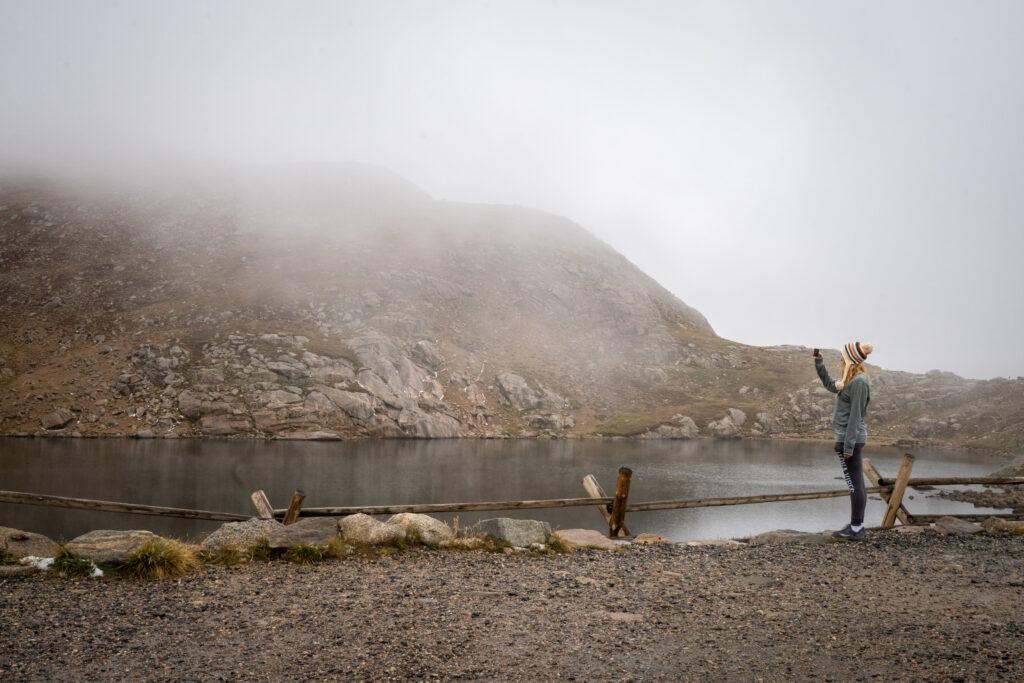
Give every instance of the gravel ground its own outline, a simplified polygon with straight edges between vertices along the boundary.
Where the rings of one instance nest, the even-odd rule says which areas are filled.
[[[730,548],[670,546],[632,547],[616,553],[583,552],[553,556],[414,550],[383,558],[352,558],[303,567],[275,561],[232,568],[209,567],[181,581],[158,583],[115,578],[66,582],[41,575],[0,580],[0,680],[373,680],[430,678],[504,680],[1024,680],[1024,538],[963,537],[875,532],[865,544],[789,545]]]

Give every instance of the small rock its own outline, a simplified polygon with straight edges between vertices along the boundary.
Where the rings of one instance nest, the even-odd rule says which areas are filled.
[[[647,533],[642,533],[633,538],[632,541],[634,544],[645,545],[668,544],[672,544],[672,541],[666,537],[655,534]]]
[[[608,538],[603,534],[594,530],[580,529],[567,529],[554,531],[551,536],[556,538],[571,549],[578,548],[591,548],[600,550],[611,551],[619,549],[623,545]]]
[[[1007,520],[994,517],[989,517],[980,524],[988,534],[997,534],[1024,535],[1024,521]]]

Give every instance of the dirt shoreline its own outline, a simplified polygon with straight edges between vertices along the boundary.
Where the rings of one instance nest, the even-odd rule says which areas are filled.
[[[452,679],[499,680],[1021,680],[1024,676],[1024,538],[941,536],[931,532],[912,534],[876,531],[862,544],[743,546],[739,547],[635,546],[614,553],[584,552],[549,556],[410,550],[390,557],[352,558],[303,567],[280,562],[206,568],[177,582],[149,582],[115,578],[69,582],[41,575],[0,580],[0,678],[7,680],[280,680],[286,678],[364,680]]]

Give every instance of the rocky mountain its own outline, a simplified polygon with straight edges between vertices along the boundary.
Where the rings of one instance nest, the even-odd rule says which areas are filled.
[[[412,184],[379,168],[350,164],[180,175],[172,180],[80,184],[18,180],[0,184],[0,433],[307,438],[589,435],[683,438],[704,435],[827,436],[832,397],[817,385],[808,348],[750,347],[719,338],[703,317],[588,232],[563,218],[516,206],[474,205],[435,200]],[[1024,442],[1024,380],[969,381],[940,371],[921,375],[873,369],[872,432],[883,439],[915,438],[997,448],[1019,448]]]

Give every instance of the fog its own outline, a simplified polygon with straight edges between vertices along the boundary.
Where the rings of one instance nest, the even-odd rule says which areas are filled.
[[[125,163],[257,164],[356,160],[384,166],[440,199],[531,206],[568,217],[596,234],[705,316],[720,335],[743,342],[836,347],[855,338],[875,343],[872,360],[886,367],[919,371],[938,367],[972,377],[1024,374],[1021,352],[1024,223],[1024,6],[1018,2],[947,3],[717,2],[702,3],[197,3],[7,2],[0,6],[0,145],[5,170],[90,174]]]

